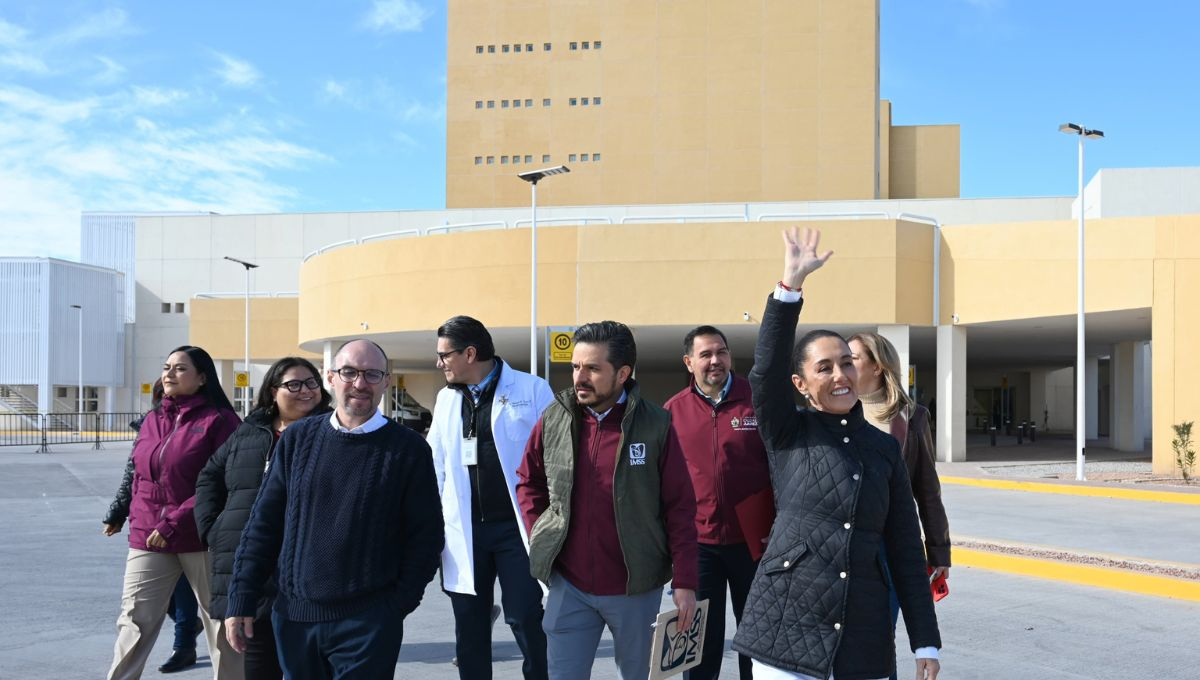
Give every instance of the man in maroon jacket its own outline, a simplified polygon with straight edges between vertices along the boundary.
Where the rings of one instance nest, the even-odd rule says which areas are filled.
[[[732,358],[723,332],[707,324],[694,329],[685,336],[683,362],[693,377],[691,384],[666,402],[688,466],[697,500],[696,526],[698,535],[700,577],[697,600],[709,599],[709,613],[701,664],[689,672],[689,680],[718,678],[725,641],[725,592],[728,585],[736,622],[740,622],[746,598],[761,552],[760,544],[752,554],[735,508],[744,500],[771,487],[764,445],[759,435],[748,380],[732,373]],[[751,678],[751,658],[739,655],[740,678]],[[757,535],[750,540],[761,541]]]

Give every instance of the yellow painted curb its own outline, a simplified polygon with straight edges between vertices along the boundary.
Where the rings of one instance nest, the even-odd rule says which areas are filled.
[[[1031,492],[1096,497],[1190,505],[1200,505],[1200,494],[1120,488],[1116,487],[1083,486],[1037,482],[945,476],[940,476],[941,483],[946,484]]]
[[[1192,581],[1164,576],[1132,572],[1116,569],[982,551],[957,547],[954,551],[955,564],[1012,574],[1166,598],[1200,602],[1200,581]]]

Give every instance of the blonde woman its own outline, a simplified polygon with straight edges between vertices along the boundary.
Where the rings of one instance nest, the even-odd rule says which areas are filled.
[[[951,562],[951,546],[947,517],[940,493],[940,485],[935,466],[935,457],[928,409],[914,402],[907,393],[898,355],[893,345],[885,338],[875,333],[864,332],[849,337],[849,344],[857,374],[855,385],[867,420],[878,429],[895,437],[901,446],[923,530],[927,562],[935,578],[948,574]],[[891,594],[893,628],[898,618],[899,604],[894,589]]]

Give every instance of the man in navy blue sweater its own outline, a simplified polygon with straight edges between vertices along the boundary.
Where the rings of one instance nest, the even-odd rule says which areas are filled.
[[[236,552],[227,610],[226,634],[233,648],[242,653],[246,638],[253,636],[253,616],[265,582],[275,572],[278,586],[272,621],[284,674],[294,680],[346,677],[392,679],[403,635],[402,620],[419,605],[425,588],[435,575],[443,545],[444,526],[430,448],[418,434],[383,417],[376,409],[390,383],[387,357],[379,346],[367,340],[353,340],[340,347],[327,376],[334,389],[336,409],[332,416],[313,416],[292,424],[280,437],[268,465],[268,472]]]

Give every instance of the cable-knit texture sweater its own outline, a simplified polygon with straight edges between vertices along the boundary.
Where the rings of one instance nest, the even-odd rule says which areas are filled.
[[[226,616],[253,616],[260,591],[273,571],[279,580],[274,612],[290,620],[308,622],[342,619],[386,599],[391,599],[397,616],[404,617],[418,606],[425,588],[435,574],[443,544],[444,529],[430,448],[417,433],[393,422],[368,434],[341,433],[330,427],[328,415],[309,417],[289,427],[283,434],[236,553]]]
[[[886,399],[886,390],[882,386],[874,391],[858,395],[863,405],[864,415],[867,421],[881,431],[888,434],[892,434],[891,425],[891,420],[884,417],[888,406]]]

